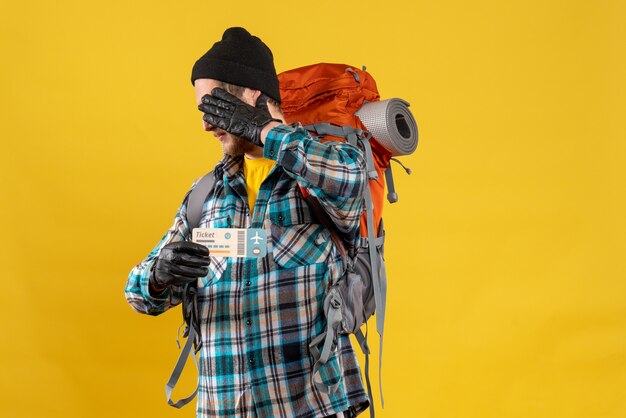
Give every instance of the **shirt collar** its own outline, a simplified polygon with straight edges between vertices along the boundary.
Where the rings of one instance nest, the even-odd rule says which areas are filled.
[[[228,179],[232,179],[242,168],[243,162],[243,156],[238,156],[224,155],[222,159],[218,163],[215,168],[215,172],[221,177],[224,173]]]

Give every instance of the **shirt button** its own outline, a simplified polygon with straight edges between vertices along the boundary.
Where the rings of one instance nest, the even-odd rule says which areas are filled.
[[[255,361],[254,357],[250,357],[249,360],[249,362],[252,366],[255,362]]]
[[[270,157],[273,157],[274,155],[274,151],[272,150],[271,149],[269,153]]]
[[[250,326],[252,325],[252,322],[249,318],[246,322],[247,325]]]
[[[245,286],[250,286],[251,285],[251,281],[249,279],[245,284],[247,285]]]
[[[281,222],[284,220],[284,216],[280,215],[278,217],[278,221]]]

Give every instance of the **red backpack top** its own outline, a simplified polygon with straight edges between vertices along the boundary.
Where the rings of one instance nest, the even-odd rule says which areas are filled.
[[[281,104],[287,123],[299,122],[305,126],[326,121],[338,126],[349,126],[367,131],[367,129],[355,114],[365,103],[379,101],[380,97],[375,81],[367,71],[343,64],[315,64],[279,73]],[[370,185],[374,207],[375,230],[378,230],[382,216],[385,184],[384,174],[389,165],[392,153],[372,137],[370,142],[378,179],[370,179]],[[346,141],[346,138],[329,134],[323,134],[322,141],[332,140]],[[363,237],[368,237],[365,215],[361,219],[361,233]]]

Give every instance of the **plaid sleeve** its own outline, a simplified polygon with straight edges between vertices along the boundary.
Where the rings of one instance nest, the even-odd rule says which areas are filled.
[[[148,286],[148,282],[150,275],[162,248],[167,244],[173,242],[186,240],[190,238],[190,234],[187,222],[187,202],[190,192],[188,192],[174,219],[173,225],[168,230],[160,241],[147,257],[131,270],[125,288],[125,297],[132,308],[141,313],[152,315],[159,315],[182,301],[182,287],[176,286],[172,286],[159,295],[151,295]],[[196,185],[197,180],[192,187]]]
[[[364,189],[366,179],[365,162],[363,155],[360,149],[349,144],[333,141],[322,143],[315,139],[303,128],[299,125],[279,125],[271,130],[268,134],[264,145],[264,158],[272,159],[282,166],[285,171],[297,180],[300,185],[308,190],[310,194],[316,197],[341,231],[345,233],[353,233],[358,228],[361,215]]]

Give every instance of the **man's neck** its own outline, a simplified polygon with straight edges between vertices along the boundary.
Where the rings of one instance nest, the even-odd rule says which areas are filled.
[[[245,157],[249,159],[254,159],[263,158],[263,148],[256,146],[254,146],[249,149],[245,151]]]

